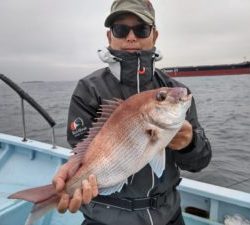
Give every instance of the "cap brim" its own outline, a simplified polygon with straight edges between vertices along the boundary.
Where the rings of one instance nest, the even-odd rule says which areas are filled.
[[[112,13],[106,18],[105,23],[104,22],[105,27],[110,27],[113,23],[116,17],[120,15],[127,14],[125,13],[130,13],[135,15],[139,17],[141,19],[146,23],[150,25],[153,25],[153,20],[147,17],[146,16],[139,13],[131,10],[132,11],[128,10],[124,10],[122,11],[117,11]]]

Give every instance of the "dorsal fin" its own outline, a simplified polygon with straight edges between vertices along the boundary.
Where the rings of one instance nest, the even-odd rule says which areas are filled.
[[[86,150],[87,149],[94,138],[100,130],[105,122],[107,121],[110,116],[114,111],[123,101],[124,100],[119,99],[115,99],[113,100],[103,100],[103,103],[100,107],[98,111],[98,114],[101,116],[96,119],[96,122],[92,123],[92,127],[90,128],[89,129],[87,137],[83,141],[79,142],[76,146],[72,151],[73,155],[71,156],[69,160],[72,161],[72,160],[76,162],[76,163],[80,163]]]

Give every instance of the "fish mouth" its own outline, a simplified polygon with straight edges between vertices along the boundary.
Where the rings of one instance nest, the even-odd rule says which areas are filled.
[[[152,121],[152,124],[158,127],[163,130],[168,130],[172,128],[172,129],[175,128],[181,127],[182,123],[183,122],[177,122],[170,124],[166,124],[155,121]]]
[[[187,94],[187,95],[180,97],[179,101],[182,102],[184,102],[191,101],[192,97],[192,94]]]
[[[157,95],[156,99],[159,101],[162,101],[167,100],[174,104],[189,102],[192,98],[192,94],[188,92],[187,88],[179,87],[175,87],[173,88],[169,88],[167,91],[163,89],[163,91],[160,91]]]

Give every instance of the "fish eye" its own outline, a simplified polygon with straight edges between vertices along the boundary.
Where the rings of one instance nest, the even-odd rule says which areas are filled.
[[[167,96],[167,92],[165,91],[161,91],[157,93],[156,98],[157,101],[164,101],[165,100]]]

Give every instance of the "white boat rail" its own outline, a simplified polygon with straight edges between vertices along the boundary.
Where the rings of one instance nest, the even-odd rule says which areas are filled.
[[[27,141],[26,130],[25,118],[24,101],[25,100],[45,119],[48,123],[52,129],[52,148],[56,148],[55,138],[55,134],[54,127],[56,124],[56,123],[52,117],[47,113],[45,109],[43,109],[41,105],[40,105],[27,93],[19,86],[10,79],[4,75],[2,74],[0,74],[0,79],[11,88],[20,96],[21,100],[21,109],[22,115],[23,135],[23,142],[25,142]]]

